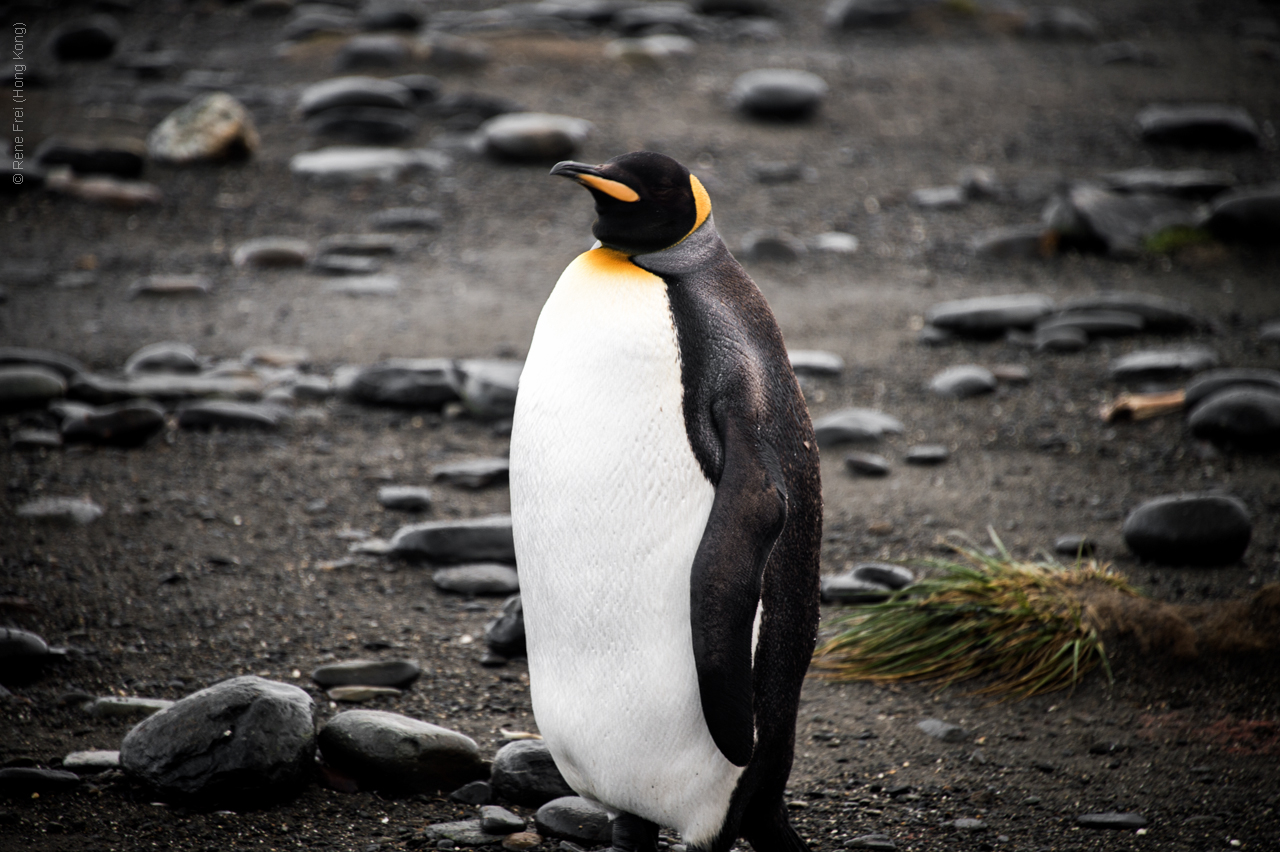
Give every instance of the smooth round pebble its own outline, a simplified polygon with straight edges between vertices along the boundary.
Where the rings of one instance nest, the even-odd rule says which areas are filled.
[[[957,398],[966,398],[992,392],[996,389],[997,383],[995,376],[986,368],[976,365],[962,365],[949,368],[935,375],[930,381],[930,387],[935,393],[945,396]]]
[[[903,458],[905,463],[922,466],[930,466],[942,464],[950,458],[950,452],[946,446],[939,444],[921,444],[910,447],[906,452]]]
[[[846,455],[844,460],[845,468],[850,474],[873,477],[884,477],[890,472],[890,463],[884,456],[866,452],[853,452]]]
[[[734,107],[753,117],[786,120],[794,120],[806,118],[814,113],[826,97],[828,90],[826,82],[816,75],[806,71],[787,69],[758,69],[741,74],[734,82],[730,96],[730,100]]]
[[[1214,566],[1234,563],[1242,557],[1250,541],[1252,526],[1247,508],[1240,499],[1225,495],[1195,493],[1163,496],[1147,501],[1131,512],[1123,524],[1122,533],[1127,546],[1138,557],[1162,564]]]
[[[496,158],[527,163],[561,160],[571,158],[585,142],[593,128],[591,123],[583,119],[553,114],[522,112],[500,115],[486,121],[478,131],[487,152]]]

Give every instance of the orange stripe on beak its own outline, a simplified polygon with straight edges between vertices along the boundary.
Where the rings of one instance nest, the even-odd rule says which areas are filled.
[[[640,196],[631,188],[620,182],[589,174],[574,174],[574,178],[584,185],[602,192],[611,197],[624,202],[634,202],[639,200]]]

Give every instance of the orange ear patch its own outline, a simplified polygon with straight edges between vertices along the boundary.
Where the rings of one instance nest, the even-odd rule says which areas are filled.
[[[703,224],[711,213],[711,203],[709,195],[697,177],[691,174],[690,179],[692,191],[695,199],[696,218],[693,230],[695,230]]]
[[[633,202],[638,201],[640,197],[637,192],[620,182],[588,174],[578,174],[573,176],[583,184],[602,192],[611,197],[624,202]]]

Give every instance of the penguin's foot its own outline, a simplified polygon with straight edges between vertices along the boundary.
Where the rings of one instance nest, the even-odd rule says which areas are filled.
[[[657,852],[658,826],[654,823],[629,813],[620,813],[613,821],[611,852]]]

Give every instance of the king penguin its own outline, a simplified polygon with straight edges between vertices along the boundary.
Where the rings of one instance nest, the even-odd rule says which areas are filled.
[[[540,314],[519,384],[510,448],[511,509],[525,620],[532,706],[541,734],[569,787],[613,813],[613,847],[620,852],[655,852],[659,826],[675,828],[696,852],[724,852],[741,836],[759,852],[802,852],[807,848],[788,821],[783,792],[792,765],[798,697],[816,639],[821,508],[818,445],[775,318],[758,288],[726,248],[713,223],[709,196],[700,181],[674,159],[654,152],[632,152],[596,166],[562,161],[550,173],[581,183],[595,199],[597,247],[578,256],[563,272]]]

